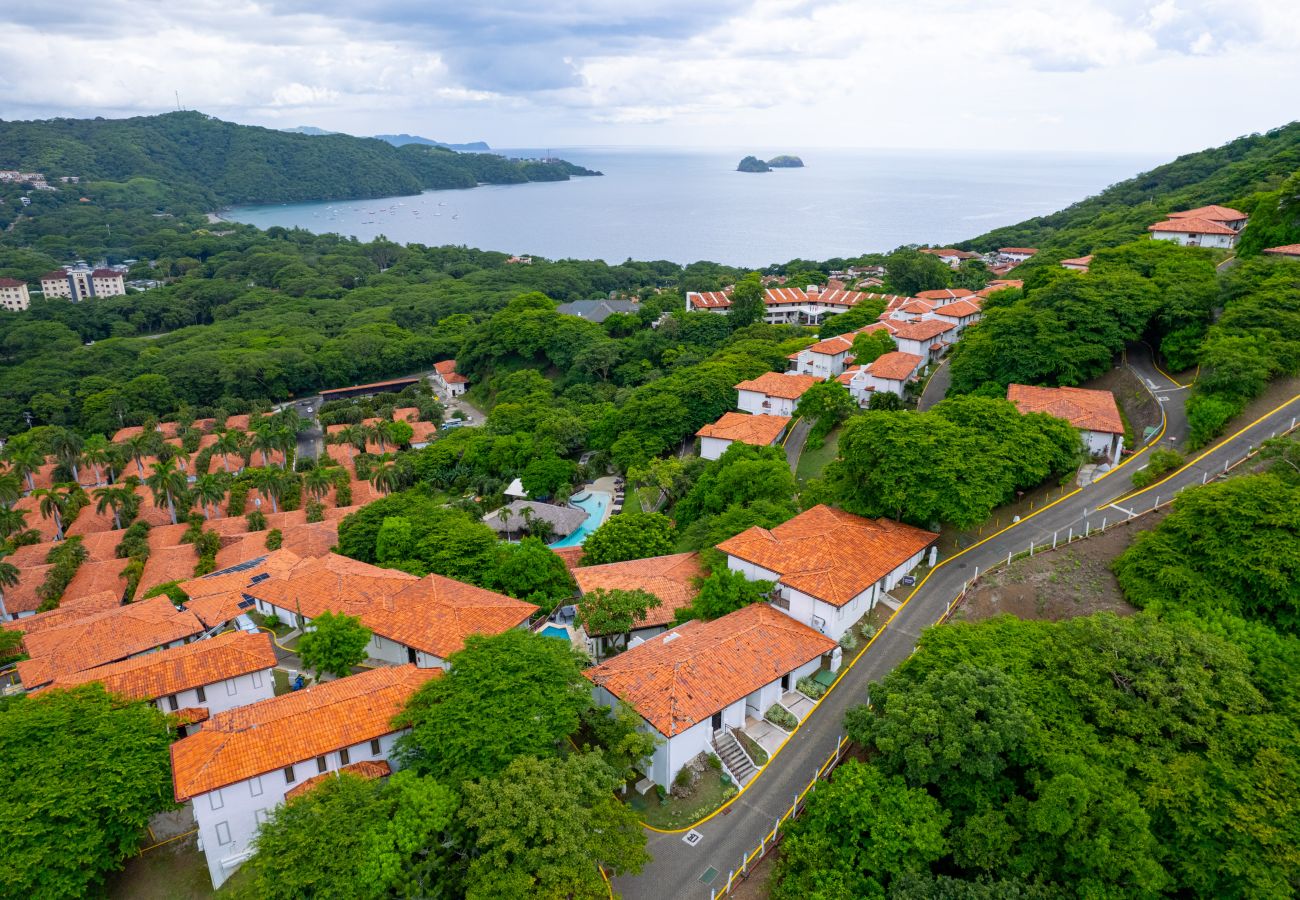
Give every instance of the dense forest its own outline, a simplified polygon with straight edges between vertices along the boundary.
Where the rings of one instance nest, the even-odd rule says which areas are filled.
[[[481,183],[505,184],[562,180],[575,176],[599,174],[565,162],[515,161],[491,153],[458,153],[446,148],[415,144],[396,147],[384,140],[336,134],[306,135],[226,122],[194,111],[117,120],[99,118],[0,122],[0,167],[40,172],[50,179],[72,175],[81,178],[80,193],[94,201],[137,179],[146,180],[137,187],[160,186],[163,212],[189,211],[196,203],[208,209],[230,204],[364,198],[417,193],[423,189],[466,188]]]
[[[1184,155],[1169,163],[1115,185],[1061,211],[989,232],[955,246],[965,249],[985,251],[1005,246],[1029,246],[1051,253],[1055,258],[1079,256],[1103,247],[1124,243],[1145,234],[1147,226],[1161,220],[1167,212],[1214,204],[1237,208],[1252,215],[1252,223],[1240,246],[1243,256],[1258,252],[1262,247],[1300,242],[1300,179],[1293,177],[1300,173],[1300,121],[1264,133],[1241,137],[1222,146]]]

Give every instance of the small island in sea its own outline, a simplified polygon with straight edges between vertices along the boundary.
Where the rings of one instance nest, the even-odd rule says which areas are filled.
[[[770,171],[774,168],[796,168],[803,167],[804,163],[798,156],[786,155],[779,155],[766,162],[752,155],[741,159],[736,171],[754,173]]]

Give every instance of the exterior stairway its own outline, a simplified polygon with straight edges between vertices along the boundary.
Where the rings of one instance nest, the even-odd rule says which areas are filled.
[[[716,753],[723,762],[726,768],[738,782],[738,787],[746,785],[756,772],[756,768],[741,747],[736,737],[730,732],[724,729],[719,729],[714,732],[712,743]]]

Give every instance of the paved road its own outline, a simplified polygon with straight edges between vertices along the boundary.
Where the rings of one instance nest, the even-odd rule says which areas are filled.
[[[789,466],[792,472],[795,472],[809,432],[811,428],[811,422],[805,418],[800,418],[795,423],[784,445]]]
[[[1054,535],[1063,542],[1072,529],[1078,533],[1167,501],[1176,491],[1219,472],[1274,433],[1289,428],[1300,414],[1300,395],[1196,457],[1182,470],[1141,492],[1133,493],[1130,478],[1154,447],[1180,445],[1186,441],[1187,423],[1183,409],[1185,389],[1157,370],[1146,347],[1131,348],[1127,363],[1153,392],[1165,414],[1165,428],[1154,444],[1139,451],[1127,464],[939,564],[925,578],[759,776],[755,778],[724,815],[717,816],[697,828],[703,837],[694,848],[683,843],[682,834],[648,833],[648,849],[654,860],[639,877],[616,879],[615,888],[629,900],[668,898],[709,898],[711,888],[699,879],[711,866],[719,873],[710,885],[715,888],[725,885],[727,875],[772,827],[838,743],[845,709],[866,701],[868,687],[910,656],[922,631],[939,620],[966,583],[979,572],[1006,560],[1007,554],[1051,544]]]
[[[945,357],[927,382],[918,403],[918,411],[926,411],[945,398],[951,382],[951,368],[948,364],[948,359]]]

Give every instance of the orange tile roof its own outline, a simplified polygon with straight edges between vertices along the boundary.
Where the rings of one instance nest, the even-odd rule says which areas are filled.
[[[709,622],[691,621],[583,672],[588,679],[626,702],[662,734],[671,738],[782,676],[836,648],[836,642],[764,603],[756,603]]]
[[[981,313],[981,308],[979,304],[966,299],[962,299],[937,307],[932,311],[935,315],[953,318],[963,318]]]
[[[1218,222],[1199,218],[1182,218],[1180,219],[1171,219],[1149,226],[1148,230],[1154,232],[1164,232],[1198,234],[1236,235],[1238,232]]]
[[[183,707],[168,715],[176,726],[187,726],[200,723],[206,721],[209,717],[209,711],[207,707]]]
[[[567,568],[571,571],[580,565],[583,554],[582,546],[573,546],[575,547],[551,548],[553,553],[561,558]]]
[[[282,535],[281,550],[289,551],[301,558],[326,556],[338,541],[338,520],[327,519],[317,523],[307,523],[281,528]],[[252,532],[239,537],[219,550],[217,556],[217,564],[220,569],[231,567],[267,554],[266,541],[270,529],[266,531]]]
[[[743,381],[735,385],[736,390],[754,391],[773,397],[788,399],[798,399],[809,388],[818,382],[818,378],[808,375],[789,373],[765,372],[757,378]]]
[[[897,338],[918,341],[929,341],[941,334],[948,332],[955,327],[953,323],[932,319],[918,322],[899,323],[895,328],[893,334]]]
[[[1025,254],[1036,254],[1039,250],[1036,248],[1020,247],[1006,247],[998,249],[1000,253]]]
[[[776,573],[783,584],[835,606],[842,606],[934,543],[938,534],[883,518],[872,520],[819,504],[771,530],[755,526],[717,545],[718,550]]]
[[[985,298],[998,291],[1013,288],[1018,289],[1023,288],[1023,280],[1011,279],[1009,280],[998,280],[991,282],[978,292],[978,297]]]
[[[714,292],[688,292],[687,298],[693,308],[700,309],[725,308],[731,305],[729,292],[721,291]]]
[[[963,288],[945,288],[918,292],[915,297],[922,300],[939,301],[945,302],[959,299],[970,296],[974,293],[971,290]]]
[[[175,799],[181,803],[195,796],[328,753],[372,740],[395,731],[392,721],[419,687],[442,674],[441,668],[421,669],[410,664],[378,668],[214,715],[195,733],[171,745]]]
[[[917,355],[899,351],[884,353],[867,367],[868,374],[886,380],[903,381],[915,374],[918,369],[924,362],[924,358]]]
[[[246,674],[273,668],[277,660],[269,634],[232,631],[210,638],[78,672],[61,675],[50,686],[68,688],[91,682],[101,682],[108,692],[133,699],[154,700],[187,690],[210,685]]]
[[[12,616],[37,610],[42,602],[37,593],[47,574],[53,567],[50,563],[23,567],[19,569],[17,584],[4,589],[4,600],[7,613]]]
[[[302,782],[284,793],[284,802],[289,802],[305,794],[328,779],[338,777],[344,773],[367,780],[373,780],[391,775],[391,768],[388,762],[384,760],[373,761],[369,760],[364,760],[344,766],[337,770],[316,775]]]
[[[962,259],[971,259],[978,258],[979,254],[952,248],[924,248],[919,252],[942,257],[956,257]]]
[[[119,597],[125,597],[127,582],[122,573],[130,561],[115,558],[98,562],[88,561],[82,564],[65,590],[61,602],[81,598],[110,590]]]
[[[126,658],[200,633],[205,629],[193,613],[177,610],[168,598],[160,596],[81,617],[62,627],[52,628],[24,637],[23,646],[32,658],[17,664],[19,676],[28,690],[46,684],[57,677]]]
[[[375,633],[404,645],[445,659],[463,648],[467,637],[478,634],[499,634],[523,624],[540,607],[499,593],[431,573],[390,596],[373,604],[360,615],[361,621]]]
[[[287,573],[245,589],[250,595],[280,608],[298,611],[307,618],[314,618],[327,611],[355,616],[419,579],[407,573],[375,566],[335,554],[328,554],[324,557],[303,559]]]
[[[468,383],[468,378],[456,371],[456,360],[452,359],[436,363],[434,368],[445,383]]]
[[[837,378],[838,382],[847,386],[851,383],[853,378],[858,372],[862,371],[864,367],[860,365],[853,365],[847,367]]]
[[[717,421],[703,427],[695,434],[699,437],[708,437],[739,442],[759,446],[771,445],[790,422],[790,416],[752,415],[736,412],[727,412]]]
[[[689,552],[578,568],[572,570],[580,591],[585,594],[597,589],[612,590],[645,590],[660,599],[661,605],[648,611],[646,618],[637,624],[637,629],[670,624],[677,610],[689,606],[698,593],[697,580],[706,574],[697,552]]]
[[[184,581],[194,577],[194,571],[199,561],[198,554],[192,544],[179,544],[174,546],[152,549],[137,587],[137,596],[143,596],[155,587],[173,581]]]
[[[1204,219],[1217,222],[1240,221],[1249,218],[1246,214],[1235,209],[1214,205],[1210,205],[1193,209],[1177,212],[1172,212],[1167,215],[1169,219],[1187,218]]]
[[[930,312],[934,309],[935,303],[917,298],[911,298],[899,306],[896,311],[916,315],[923,315]]]
[[[254,577],[265,574],[278,578],[287,575],[302,559],[299,555],[285,548],[268,552],[263,545],[260,562],[233,572],[219,570],[207,575],[183,581],[178,585],[191,600],[232,591],[239,591],[251,584]],[[252,557],[231,565],[249,562],[258,557]]]
[[[1108,391],[1063,387],[1053,388],[1011,384],[1008,388],[1007,398],[1023,413],[1041,412],[1067,421],[1076,428],[1088,431],[1124,434],[1124,427],[1113,393]]]
[[[1263,249],[1263,253],[1300,258],[1300,244],[1293,244],[1289,245],[1285,245]]]
[[[801,353],[806,352],[833,356],[847,352],[852,346],[852,334],[848,335],[838,335],[817,342],[804,349]]]
[[[1093,258],[1092,254],[1076,258],[1062,259],[1059,263],[1064,266],[1080,266],[1085,267],[1089,266]]]
[[[121,594],[111,591],[104,591],[73,600],[63,601],[55,609],[42,612],[13,621],[0,623],[0,628],[32,634],[51,628],[63,627],[82,617],[121,605]],[[5,600],[11,614],[15,611],[8,591]]]

